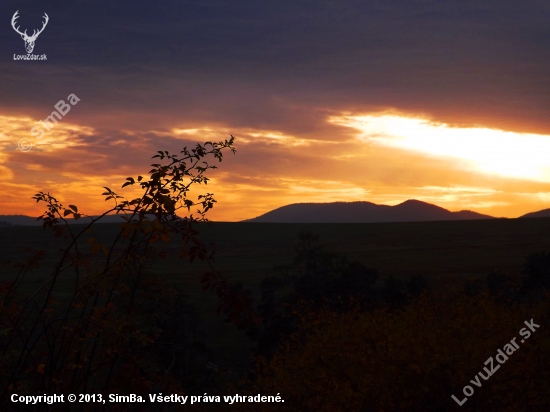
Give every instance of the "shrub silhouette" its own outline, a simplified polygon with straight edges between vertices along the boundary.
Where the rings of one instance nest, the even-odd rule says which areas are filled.
[[[526,259],[523,272],[523,290],[547,289],[546,290],[550,288],[550,252],[546,251],[542,251],[536,253],[530,254]]]
[[[303,311],[310,311],[331,309],[340,312],[349,311],[352,305],[357,305],[364,311],[383,304],[398,307],[406,304],[409,299],[419,295],[428,288],[426,280],[421,276],[412,276],[405,285],[402,280],[392,277],[385,278],[382,286],[376,288],[375,284],[378,279],[378,272],[356,261],[351,261],[343,254],[327,251],[320,241],[319,236],[309,232],[302,232],[299,236],[292,263],[276,267],[278,275],[267,277],[260,283],[261,299],[258,309],[262,319],[262,324],[252,326],[248,331],[248,336],[257,340],[256,354],[269,357],[284,339],[294,332],[297,325],[296,320]]]
[[[516,275],[505,274],[495,271],[486,276],[485,285],[490,293],[502,303],[517,301],[533,301],[540,300],[550,288],[550,252],[546,251],[542,251],[530,254],[526,258],[522,270]],[[479,280],[475,280],[478,294],[482,286]],[[465,286],[466,289],[472,289],[472,285]]]
[[[377,271],[369,268],[358,262],[349,262],[345,255],[324,250],[325,246],[320,243],[319,236],[308,232],[302,232],[295,248],[295,255],[291,263],[276,267],[277,276],[266,277],[260,284],[261,300],[258,308],[262,321],[262,325],[253,325],[247,332],[249,337],[257,340],[257,354],[270,355],[278,345],[282,337],[289,335],[295,329],[295,307],[306,304],[311,309],[329,306],[335,308],[342,308],[347,310],[350,301],[359,296],[370,296],[373,292],[372,286],[377,278]]]
[[[383,295],[384,301],[390,304],[398,306],[406,304],[406,295],[404,291],[404,286],[402,280],[393,276],[390,276],[386,278],[385,277],[382,291]]]
[[[408,294],[414,297],[419,295],[423,292],[428,290],[429,288],[427,281],[424,276],[418,275],[412,275],[409,279],[406,284],[406,289]]]
[[[165,258],[165,253],[155,246],[156,242],[168,243],[175,236],[180,236],[184,243],[180,256],[193,262],[196,258],[210,263],[211,253],[197,238],[196,222],[208,221],[205,215],[216,201],[211,193],[198,195],[196,201],[190,199],[190,187],[208,183],[207,170],[217,168],[205,159],[212,157],[221,162],[224,149],[235,153],[233,135],[228,141],[199,143],[191,150],[186,147],[177,155],[159,151],[154,157],[167,164],[153,164],[148,179],[128,177],[122,187],[138,184],[144,193],[139,197],[128,201],[106,186],[104,197],[115,205],[97,218],[92,218],[82,230],[69,226],[66,218],[70,216],[77,220],[84,217],[75,204],[65,207],[50,193],[40,192],[33,197],[38,202],[46,202],[47,210],[41,217],[44,228],[52,228],[55,234],[69,240],[48,280],[27,296],[21,292],[25,277],[42,259],[43,250],[31,255],[25,263],[13,263],[18,270],[17,277],[0,285],[0,381],[1,401],[6,401],[12,393],[35,395],[40,394],[95,393],[142,394],[163,391],[167,393],[184,393],[187,385],[180,378],[198,364],[190,361],[192,328],[178,324],[173,311],[183,309],[180,292],[146,270],[147,262],[154,258]],[[250,299],[210,266],[211,270],[202,277],[203,289],[215,292],[220,298],[219,310],[239,325],[256,321]],[[100,244],[92,226],[109,213],[120,214],[124,221],[110,245]],[[61,278],[71,280],[69,298],[61,297]],[[179,217],[175,212],[196,207],[198,216]],[[179,343],[169,339],[169,333],[182,339]],[[10,403],[10,411],[18,406]]]

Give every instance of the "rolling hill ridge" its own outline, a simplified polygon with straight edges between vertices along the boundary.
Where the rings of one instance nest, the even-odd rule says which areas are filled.
[[[463,220],[495,219],[495,217],[468,210],[452,212],[444,208],[422,201],[411,199],[395,206],[381,205],[365,201],[321,203],[298,203],[286,205],[270,211],[255,218],[243,220],[242,222],[290,223],[368,223],[401,222],[438,221]],[[0,227],[23,226],[41,226],[44,221],[37,221],[36,217],[21,215],[0,215]],[[550,217],[550,209],[544,209],[539,211],[528,213],[518,218],[537,218]],[[97,223],[123,223],[121,216],[111,215],[104,218]],[[67,217],[69,224],[80,224],[89,223],[89,218],[83,218],[78,221]]]
[[[432,204],[416,200],[408,200],[395,206],[379,205],[367,201],[353,202],[313,203],[300,203],[287,205],[273,210],[255,218],[246,220],[243,222],[301,223],[362,223],[395,222],[430,221],[457,220],[494,219],[494,217],[466,210],[454,212]]]

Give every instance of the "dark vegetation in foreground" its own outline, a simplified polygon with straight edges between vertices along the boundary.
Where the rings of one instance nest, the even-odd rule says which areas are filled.
[[[199,231],[212,234],[216,225],[204,227],[205,215],[215,201],[211,194],[199,195],[197,203],[189,199],[189,187],[207,182],[205,172],[213,166],[199,162],[209,155],[221,160],[223,149],[233,150],[232,140],[182,150],[182,158],[163,152],[156,156],[169,164],[155,164],[148,180],[128,178],[126,185],[140,184],[145,194],[128,202],[106,187],[105,196],[116,203],[111,211],[132,214],[108,236],[96,232],[92,223],[82,227],[63,225],[65,216],[81,217],[75,205],[64,207],[50,194],[38,193],[35,200],[47,203],[44,224],[62,247],[55,265],[44,260],[45,251],[29,251],[25,261],[2,267],[17,274],[0,282],[0,388],[4,410],[26,410],[28,406],[9,403],[10,394],[26,395],[83,393],[110,394],[166,394],[220,396],[221,402],[195,404],[188,408],[198,410],[349,411],[442,411],[459,410],[546,411],[550,408],[550,356],[549,321],[550,252],[535,252],[547,247],[548,221],[542,218],[529,244],[512,222],[452,222],[438,233],[454,239],[446,241],[437,238],[437,224],[387,225],[372,242],[388,248],[356,250],[327,236],[320,238],[315,231],[302,229],[292,254],[276,253],[276,269],[255,275],[255,282],[240,282],[241,278],[221,272]],[[187,299],[194,279],[217,299],[217,315],[248,338],[255,357],[245,370],[221,366],[198,318],[214,307],[199,308],[197,299]],[[540,327],[491,375],[483,370],[486,361],[513,339],[531,318]],[[82,404],[74,404],[72,410],[181,410],[176,404]],[[223,402],[223,396],[238,394],[281,395],[285,403],[244,403],[229,406]],[[176,281],[166,256],[179,256],[179,273],[192,279]],[[177,218],[176,209],[199,207],[199,217]],[[489,235],[464,237],[464,229],[501,234],[488,243]],[[322,226],[325,232],[355,231],[353,226]],[[435,275],[459,274],[448,284],[434,282]],[[475,391],[460,408],[452,395],[462,402],[466,384]],[[416,241],[420,227],[427,239],[435,237],[436,246]],[[41,405],[36,410],[68,410],[65,405]],[[473,259],[475,270],[468,269],[458,251]],[[516,265],[495,265],[495,255],[507,262],[517,261]],[[198,279],[185,262],[201,271]],[[419,273],[410,267],[426,267],[426,273]],[[5,228],[11,235],[24,228]],[[400,231],[405,239],[397,240],[393,231]],[[399,242],[414,244],[405,251]],[[33,272],[46,272],[44,278],[33,276]],[[254,270],[243,261],[244,272]],[[466,276],[482,269],[482,276]],[[251,239],[257,248],[262,239]],[[390,261],[408,256],[405,262]],[[488,379],[478,377],[481,370]]]

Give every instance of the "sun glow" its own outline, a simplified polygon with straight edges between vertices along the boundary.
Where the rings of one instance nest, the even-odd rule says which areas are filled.
[[[550,181],[550,136],[546,135],[519,133],[479,127],[456,127],[443,123],[433,122],[427,119],[401,116],[389,114],[379,115],[352,115],[334,116],[327,119],[331,123],[356,129],[360,132],[357,137],[366,142],[422,153],[431,156],[447,158],[465,169],[507,177],[546,182]]]

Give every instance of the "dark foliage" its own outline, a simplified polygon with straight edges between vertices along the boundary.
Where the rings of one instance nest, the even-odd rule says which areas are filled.
[[[0,284],[0,401],[6,401],[12,393],[28,395],[82,393],[111,394],[183,393],[194,390],[211,390],[216,384],[215,374],[209,366],[210,353],[201,342],[196,313],[182,298],[182,293],[148,270],[148,265],[152,260],[165,258],[167,254],[156,245],[170,243],[172,237],[180,236],[184,244],[179,255],[191,263],[196,259],[209,263],[210,270],[201,279],[204,289],[214,291],[220,299],[219,310],[237,324],[245,324],[255,318],[248,296],[237,286],[233,285],[210,264],[212,253],[197,237],[196,222],[207,222],[205,215],[216,203],[212,193],[198,195],[195,201],[190,198],[190,186],[208,184],[207,170],[217,168],[206,161],[209,156],[221,162],[225,148],[235,153],[232,138],[221,142],[207,142],[190,150],[184,147],[180,154],[173,155],[165,151],[152,156],[167,164],[153,164],[148,179],[128,177],[122,187],[134,185],[142,187],[143,195],[128,201],[106,186],[104,197],[115,204],[101,216],[95,217],[83,228],[75,228],[68,225],[67,217],[71,216],[76,220],[85,217],[74,204],[65,207],[50,193],[40,192],[33,197],[36,201],[45,203],[48,209],[40,218],[45,229],[51,228],[56,236],[68,240],[60,258],[51,270],[51,275],[30,293],[22,292],[30,285],[25,276],[37,266],[44,257],[44,251],[35,252],[24,263],[14,262],[11,266],[19,272],[15,278]],[[93,232],[94,224],[110,213],[120,214],[124,219],[116,236],[105,246]],[[178,209],[190,212],[193,207],[199,217],[176,215]],[[80,404],[73,410],[89,410],[94,407]],[[43,410],[51,410],[47,404],[37,406]],[[72,282],[70,287],[66,287],[66,278]],[[12,410],[21,405],[10,405]]]
[[[424,276],[418,275],[412,275],[409,279],[406,284],[406,289],[408,294],[412,296],[417,296],[424,292],[428,290],[429,288],[427,281]]]
[[[542,251],[528,255],[526,259],[523,272],[523,290],[547,289],[546,290],[550,288],[550,252],[546,251]]]
[[[344,313],[357,305],[364,310],[369,310],[378,305],[385,304],[395,307],[399,307],[407,303],[409,299],[419,295],[428,287],[425,279],[421,276],[412,276],[405,285],[401,279],[390,277],[384,279],[382,286],[375,286],[378,279],[378,271],[368,267],[357,261],[351,261],[344,255],[325,250],[325,246],[320,243],[319,236],[308,232],[302,232],[299,237],[292,263],[276,267],[278,275],[265,278],[260,285],[261,299],[258,310],[262,318],[262,325],[249,328],[248,335],[257,341],[257,354],[268,356],[274,352],[283,338],[290,335],[295,329],[297,312],[305,310],[312,311],[329,309]]]

